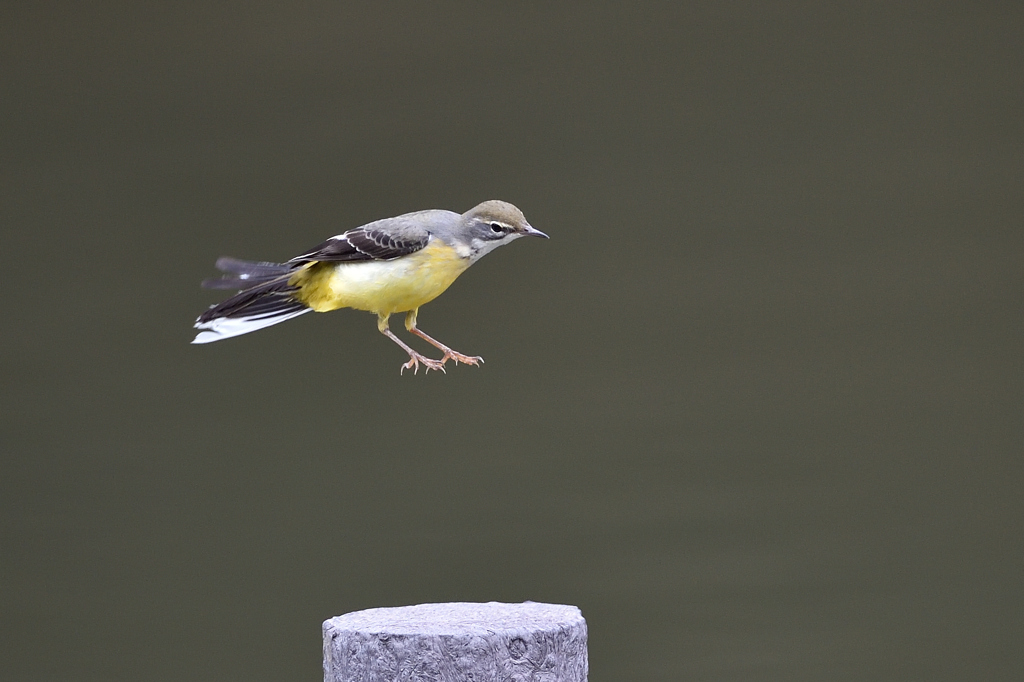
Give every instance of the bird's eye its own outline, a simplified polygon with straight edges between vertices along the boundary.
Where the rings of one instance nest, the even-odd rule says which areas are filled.
[[[504,227],[499,223],[491,223],[490,226],[494,233],[499,234],[504,231]]]

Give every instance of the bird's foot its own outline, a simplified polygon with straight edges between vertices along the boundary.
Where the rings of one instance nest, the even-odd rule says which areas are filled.
[[[484,362],[483,358],[479,356],[469,356],[462,354],[450,349],[446,349],[442,362],[443,363],[450,359],[456,364],[461,363],[473,366],[478,366]]]
[[[440,360],[434,360],[414,351],[409,352],[410,359],[407,363],[403,364],[400,370],[400,374],[404,374],[404,369],[412,369],[415,375],[418,371],[421,362],[425,367],[425,371],[428,372],[431,370],[439,370],[446,373],[445,367],[444,367],[447,357]]]

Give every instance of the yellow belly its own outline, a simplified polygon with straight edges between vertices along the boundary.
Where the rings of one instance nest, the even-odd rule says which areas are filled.
[[[317,312],[325,312],[345,307],[368,311],[383,315],[414,310],[442,294],[471,263],[468,259],[460,258],[455,251],[436,239],[432,239],[428,246],[413,254],[389,261],[365,261],[342,263],[316,263],[296,273],[290,282],[300,287],[295,297]]]

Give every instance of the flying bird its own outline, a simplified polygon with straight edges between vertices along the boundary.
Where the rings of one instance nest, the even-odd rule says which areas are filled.
[[[463,355],[433,338],[417,328],[418,309],[441,294],[471,265],[496,248],[523,236],[548,237],[530,225],[518,208],[504,201],[485,201],[462,215],[446,210],[419,211],[373,222],[332,237],[313,249],[283,263],[253,262],[223,256],[215,264],[227,276],[202,282],[205,288],[240,290],[237,294],[201,313],[193,326],[200,331],[191,343],[203,344],[241,335],[288,320],[311,311],[324,312],[348,307],[376,314],[378,330],[401,347],[410,358],[400,369],[444,370],[447,360],[474,366],[483,362],[482,357]],[[405,328],[444,353],[440,360],[429,358],[412,349],[389,329],[389,315],[406,312]]]

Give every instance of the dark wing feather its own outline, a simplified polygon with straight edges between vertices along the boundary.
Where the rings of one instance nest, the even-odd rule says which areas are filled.
[[[430,235],[425,233],[417,236],[399,237],[377,228],[364,227],[354,229],[342,235],[329,239],[311,251],[291,259],[288,263],[295,265],[312,262],[335,262],[377,260],[390,260],[411,254],[425,247]]]

